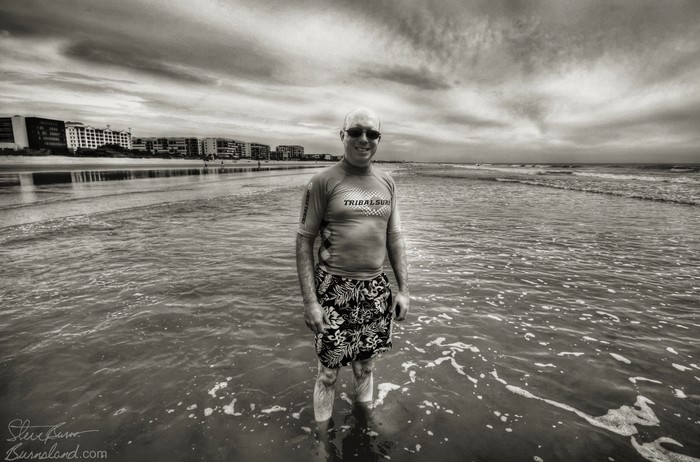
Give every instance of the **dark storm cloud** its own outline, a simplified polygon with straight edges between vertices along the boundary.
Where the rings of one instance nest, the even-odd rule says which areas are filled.
[[[509,124],[503,121],[484,118],[472,114],[458,113],[448,113],[450,114],[439,115],[435,117],[436,121],[442,124],[454,125],[472,128],[501,128],[509,126]]]
[[[64,53],[67,57],[90,64],[115,66],[147,74],[167,80],[201,84],[214,84],[216,80],[203,75],[179,69],[168,63],[168,59],[153,55],[141,48],[125,43],[101,43],[91,40],[77,42],[67,47]]]
[[[50,21],[49,18],[44,18],[40,15],[33,15],[30,9],[26,8],[26,5],[20,5],[18,1],[14,4],[8,2],[0,3],[0,31],[6,36],[26,37],[49,36],[61,30],[61,25]]]
[[[697,20],[700,13],[700,2],[671,1],[667,2],[640,0],[631,2],[589,1],[445,1],[410,2],[394,0],[380,3],[369,0],[357,2],[335,2],[336,6],[350,15],[359,16],[394,45],[408,46],[432,69],[455,73],[466,82],[500,81],[541,73],[551,74],[563,71],[572,65],[591,65],[601,58],[614,59],[617,55],[639,66],[647,59],[653,58],[654,51],[675,39],[697,41],[691,32],[700,33]]]
[[[405,66],[392,66],[390,67],[384,67],[377,69],[366,69],[358,73],[362,76],[368,76],[379,79],[414,87],[423,90],[445,90],[452,87],[442,76],[430,71],[425,65],[421,68],[417,69]]]
[[[39,2],[32,7],[33,2],[27,1],[12,8],[0,7],[0,30],[18,38],[55,38],[65,44],[62,52],[71,59],[97,65],[109,65],[181,83],[212,84],[217,81],[209,74],[216,73],[229,77],[238,77],[259,81],[278,81],[283,75],[284,62],[252,38],[237,34],[233,29],[222,31],[203,28],[186,17],[175,16],[171,11],[137,3],[130,5],[98,4],[94,5],[74,2],[63,5]],[[83,14],[74,14],[77,9]]]

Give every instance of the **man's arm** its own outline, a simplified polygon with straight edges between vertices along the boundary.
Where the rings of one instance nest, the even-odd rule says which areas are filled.
[[[408,285],[408,268],[403,239],[400,233],[392,233],[387,235],[387,249],[389,258],[398,286],[398,291],[393,297],[392,309],[396,320],[402,321],[408,312],[410,303],[410,297]]]
[[[304,306],[304,317],[306,325],[316,334],[320,333],[325,331],[330,322],[325,312],[317,300],[315,286],[314,264],[313,249],[315,238],[309,238],[297,233],[296,242],[296,257],[298,274],[300,283]]]

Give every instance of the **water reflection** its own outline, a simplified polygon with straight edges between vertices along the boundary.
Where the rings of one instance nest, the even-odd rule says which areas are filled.
[[[0,174],[0,187],[20,186],[23,190],[36,186],[56,184],[81,183],[161,178],[185,176],[214,175],[234,174],[235,173],[282,170],[290,170],[314,167],[310,165],[287,166],[237,167],[210,167],[179,169],[153,169],[65,171]]]

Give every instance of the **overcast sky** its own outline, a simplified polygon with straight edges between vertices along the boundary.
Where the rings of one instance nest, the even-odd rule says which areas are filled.
[[[0,0],[0,115],[33,115],[133,131],[133,136],[222,136],[269,144],[301,144],[308,152],[341,153],[338,133],[345,113],[359,105],[372,107],[382,116],[382,138],[377,158],[435,161],[500,162],[700,161],[700,1],[655,0],[599,1],[348,1],[309,0],[278,2],[268,0],[56,1]]]

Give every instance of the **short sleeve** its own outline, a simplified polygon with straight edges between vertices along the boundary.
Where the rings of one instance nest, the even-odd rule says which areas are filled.
[[[391,199],[391,214],[388,221],[387,226],[387,234],[395,234],[401,232],[401,224],[399,211],[398,206],[396,187],[394,181],[390,177],[388,178],[392,196]]]
[[[324,217],[327,202],[326,193],[322,176],[317,174],[309,182],[303,195],[299,220],[298,233],[309,238],[315,238],[318,233]]]

